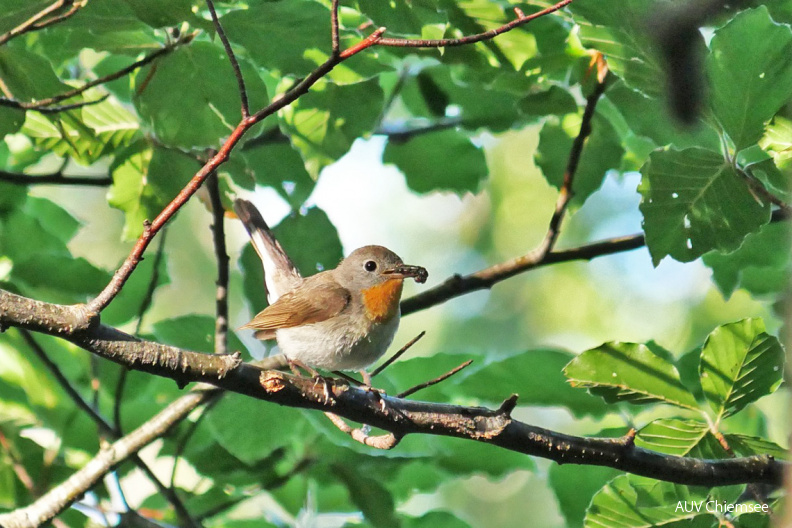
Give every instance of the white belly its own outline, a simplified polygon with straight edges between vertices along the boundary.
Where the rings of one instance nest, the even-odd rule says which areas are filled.
[[[372,364],[384,354],[392,341],[399,324],[398,316],[383,324],[369,324],[353,327],[345,317],[337,317],[318,323],[291,328],[277,329],[276,338],[280,349],[288,358],[297,360],[309,366],[330,370],[362,370]]]

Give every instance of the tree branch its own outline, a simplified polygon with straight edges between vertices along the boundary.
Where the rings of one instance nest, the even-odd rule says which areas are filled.
[[[217,390],[212,389],[203,391],[191,391],[175,401],[151,419],[126,436],[103,448],[91,461],[61,484],[55,487],[28,506],[5,514],[0,514],[0,525],[4,528],[36,528],[48,522],[78,499],[112,469],[132,456],[152,441],[164,435],[193,409],[213,397]]]
[[[478,42],[492,39],[501,34],[523,25],[533,20],[557,11],[573,2],[573,0],[562,0],[556,4],[545,9],[529,15],[525,15],[520,9],[515,7],[516,19],[497,28],[481,33],[454,39],[406,39],[384,38],[378,39],[376,45],[395,47],[408,47],[429,48],[450,47],[467,45]]]
[[[43,9],[21,24],[0,36],[0,47],[12,39],[28,32],[39,30],[66,19],[74,14],[81,8],[87,4],[87,0],[57,0],[57,1]],[[46,17],[54,13],[69,4],[71,4],[71,8],[63,14],[54,16],[49,19],[41,21]]]
[[[97,355],[142,371],[173,379],[182,385],[188,382],[205,382],[224,389],[282,405],[320,410],[383,429],[398,437],[410,434],[428,434],[457,437],[491,444],[507,449],[564,463],[603,465],[649,477],[683,484],[711,486],[753,482],[780,484],[785,465],[768,456],[760,456],[723,460],[705,460],[671,456],[635,447],[632,443],[606,438],[579,438],[529,425],[510,418],[515,398],[508,398],[498,410],[406,400],[386,396],[355,388],[342,381],[327,379],[325,384],[316,384],[312,379],[296,377],[278,371],[263,371],[251,365],[241,363],[238,355],[208,355],[135,339],[117,330],[101,325],[85,330],[74,330],[63,325],[72,316],[70,308],[34,301],[0,289],[0,325],[21,327],[57,335]]]
[[[91,176],[70,176],[64,175],[62,170],[48,174],[38,175],[32,175],[21,173],[14,173],[0,170],[0,181],[18,185],[46,184],[65,185],[79,185],[107,187],[113,183],[112,178],[108,176],[93,177]]]
[[[215,8],[212,0],[206,0],[207,5],[210,12],[213,23],[220,39],[223,45],[232,67],[236,78],[240,95],[241,105],[241,113],[243,118],[247,118],[250,114],[248,97],[244,79],[239,64],[228,39],[217,16]]]
[[[79,106],[101,102],[104,98],[94,101],[76,103],[73,105],[51,108],[54,104],[79,95],[92,88],[120,78],[150,63],[159,57],[169,53],[181,46],[190,43],[197,33],[184,34],[175,41],[166,43],[163,47],[147,55],[143,58],[126,67],[115,72],[86,83],[82,86],[45,99],[37,100],[33,102],[21,102],[0,97],[0,106],[6,106],[30,110],[35,110],[45,113],[59,112]]]

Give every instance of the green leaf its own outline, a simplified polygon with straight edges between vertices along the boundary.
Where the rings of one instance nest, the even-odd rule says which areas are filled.
[[[373,476],[361,474],[352,466],[336,464],[333,468],[334,473],[348,488],[352,501],[362,512],[367,519],[376,527],[394,528],[401,525],[395,514],[395,508],[393,499],[385,487],[377,480]]]
[[[650,37],[646,22],[660,6],[640,0],[599,0],[595,2],[573,3],[570,8],[580,26],[580,41],[585,47],[599,51],[604,54],[610,70],[632,88],[652,97],[659,97],[665,85],[665,75]]]
[[[717,132],[708,123],[699,122],[689,127],[681,127],[671,117],[664,102],[656,98],[649,97],[627,86],[622,82],[617,82],[609,86],[604,96],[607,100],[611,101],[622,116],[629,127],[636,135],[650,139],[656,146],[663,147],[672,145],[680,149],[698,146],[703,147],[716,151],[720,148],[720,138]]]
[[[608,121],[596,114],[592,124],[592,132],[585,144],[573,183],[574,202],[580,204],[601,186],[608,170],[618,169],[624,151],[614,130]],[[535,156],[536,163],[549,183],[557,188],[562,186],[573,142],[580,129],[580,117],[576,115],[563,119],[562,123],[547,121],[542,129],[538,146]]]
[[[237,394],[226,394],[212,410],[206,420],[213,436],[222,447],[245,464],[252,465],[270,456],[274,449],[291,444],[300,439],[298,434],[306,424],[299,411]]]
[[[790,454],[789,449],[780,446],[771,441],[758,437],[739,434],[725,434],[724,436],[726,441],[736,455],[741,457],[745,457],[759,455],[769,455],[781,460],[790,460]]]
[[[692,261],[710,250],[731,251],[738,248],[747,234],[754,232],[769,221],[770,205],[759,203],[745,181],[719,153],[699,148],[681,150],[654,151],[642,171],[642,179],[639,189],[643,197],[640,209],[643,214],[647,245],[656,266],[667,254],[682,262]]]
[[[2,46],[0,50],[0,74],[8,92],[13,93],[13,98],[19,101],[29,101],[43,99],[57,95],[71,89],[68,85],[60,81],[48,60],[42,56],[14,46]]]
[[[491,78],[485,83],[454,78],[447,67],[434,66],[422,69],[418,75],[408,78],[403,84],[399,93],[400,99],[413,116],[434,119],[444,116],[453,117],[459,126],[471,131],[475,131],[485,126],[493,132],[502,132],[507,130],[520,120],[518,102],[528,88],[523,86],[519,95],[489,85]],[[439,116],[440,106],[443,106],[444,113]]]
[[[784,351],[777,339],[765,333],[765,327],[762,319],[744,319],[744,320],[719,327],[709,335],[703,347],[700,366],[701,382],[706,397],[716,414],[717,420],[735,414],[747,405],[776,390],[783,379]]]
[[[562,115],[576,113],[578,110],[577,104],[573,96],[566,89],[552,84],[547,90],[530,94],[519,101],[518,108],[523,115],[530,117],[539,117],[552,114],[555,115]]]
[[[221,17],[220,21],[231,41],[243,46],[254,60],[262,67],[271,70],[275,70],[283,76],[290,75],[306,75],[318,66],[316,62],[306,59],[306,52],[313,49],[330,50],[329,28],[330,11],[318,2],[300,0],[286,2],[256,2],[247,9],[234,10]]]
[[[312,87],[311,91],[281,111],[281,129],[290,139],[293,145],[301,154],[309,174],[316,180],[321,169],[335,161],[348,152],[354,141],[371,133],[377,122],[384,102],[384,94],[375,78],[361,83],[339,86],[326,81],[319,81]]]
[[[711,94],[712,109],[738,151],[756,142],[762,135],[765,122],[771,119],[778,109],[792,97],[792,64],[787,58],[792,55],[792,30],[789,26],[776,23],[771,19],[766,7],[762,6],[739,13],[727,24],[715,32],[710,45],[711,50],[706,62],[708,78],[712,84]]]
[[[389,141],[383,155],[383,163],[394,163],[405,175],[408,187],[421,194],[439,190],[449,190],[461,195],[467,192],[477,192],[482,181],[487,175],[486,159],[482,149],[475,146],[465,134],[454,130],[442,131],[416,135],[404,143]]]
[[[698,504],[708,498],[706,489],[689,487],[633,476],[624,475],[616,478],[601,489],[594,497],[585,518],[584,527],[589,528],[630,528],[655,526],[689,528],[710,526],[715,518],[708,512],[702,504],[700,510],[694,509],[694,504]],[[690,510],[694,510],[686,513],[685,506]]]
[[[792,172],[792,120],[783,117],[779,115],[774,118],[766,127],[765,135],[760,140],[759,145],[769,153],[773,158],[777,167],[786,172],[787,176]]]
[[[244,150],[244,156],[247,161],[248,169],[252,171],[257,184],[271,187],[295,209],[300,208],[313,190],[315,183],[306,170],[300,155],[289,144],[279,143],[271,143]]]
[[[775,294],[789,283],[791,262],[788,246],[791,235],[789,222],[775,222],[762,227],[759,232],[747,235],[742,245],[736,250],[730,253],[710,252],[703,256],[703,262],[713,270],[713,280],[727,299],[736,289],[742,288],[754,295],[762,295]]]
[[[145,141],[140,141],[118,154],[110,168],[113,184],[108,192],[108,201],[110,205],[124,211],[126,220],[123,235],[125,239],[134,239],[142,232],[144,220],[153,220],[176,195],[190,179],[199,167],[198,162],[184,154],[174,150],[159,148],[151,149]]]
[[[470,528],[469,524],[463,521],[451,513],[446,511],[431,511],[420,517],[413,517],[404,519],[401,525],[404,528]]]
[[[148,297],[150,288],[153,293],[159,287],[170,283],[168,272],[168,259],[167,254],[163,254],[156,270],[156,280],[153,285],[155,271],[154,267],[158,243],[154,243],[150,248],[151,254],[137,265],[134,272],[129,278],[120,292],[108,307],[103,310],[101,315],[103,323],[112,326],[119,326],[128,322],[139,315],[145,301]]]
[[[663,453],[680,456],[688,456],[707,436],[711,437],[708,425],[700,421],[676,419],[657,419],[640,429],[635,440],[637,446]],[[726,452],[722,451],[721,456],[716,458],[723,458],[727,456]]]
[[[240,257],[239,263],[243,273],[243,292],[254,313],[264,309],[268,305],[266,293],[262,263],[251,244],[246,244]]]
[[[15,133],[20,130],[25,120],[25,116],[26,112],[24,110],[5,107],[0,107],[0,140],[6,136],[6,135]]]
[[[565,368],[564,372],[573,387],[588,388],[593,394],[603,397],[607,403],[626,401],[634,404],[665,403],[691,409],[698,409],[695,398],[682,384],[676,367],[664,358],[657,355],[645,345],[640,344],[615,342],[606,344],[584,352],[571,361]]]
[[[585,515],[592,498],[606,483],[622,472],[608,467],[585,465],[567,465],[551,464],[548,473],[548,481],[558,501],[558,505],[566,520],[567,526],[582,526]]]
[[[343,252],[337,231],[327,216],[325,212],[317,207],[313,207],[304,212],[287,216],[273,230],[274,234],[303,276],[308,276],[320,271],[335,268],[343,256]]]
[[[157,341],[188,350],[206,353],[214,353],[214,318],[206,315],[187,315],[176,318],[158,321],[153,328],[153,333]],[[241,350],[245,348],[234,334],[229,334],[229,350]]]
[[[475,398],[488,403],[499,403],[513,393],[519,394],[519,405],[564,406],[576,417],[590,416],[601,417],[609,410],[601,400],[570,386],[563,375],[563,368],[576,356],[566,351],[541,349],[525,351],[503,359],[492,359],[482,363],[475,361],[472,365],[450,379],[440,384],[446,397]],[[435,354],[428,358],[418,358],[398,363],[388,369],[401,369],[395,373],[400,377],[405,373],[400,370],[412,367],[413,379],[401,381],[400,387],[404,388],[425,381],[431,371],[435,371],[439,374],[461,363],[465,358],[458,355]],[[516,382],[508,384],[503,381],[510,379]]]
[[[233,70],[221,46],[205,42],[195,42],[189,46],[181,47],[157,61],[156,69],[140,71],[139,78],[147,78],[148,83],[140,87],[141,92],[135,99],[135,104],[141,116],[152,129],[160,141],[168,145],[189,148],[215,146],[221,137],[228,136],[241,119],[241,105],[238,87]],[[255,70],[244,60],[240,58],[240,65],[246,84],[251,110],[263,106],[268,100],[266,87]],[[178,91],[172,88],[179,85]]]

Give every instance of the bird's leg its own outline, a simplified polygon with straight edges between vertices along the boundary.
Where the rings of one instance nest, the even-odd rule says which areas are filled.
[[[386,404],[384,398],[382,397],[385,393],[385,391],[380,389],[374,388],[372,385],[372,379],[370,374],[364,369],[359,371],[363,380],[363,384],[362,389],[367,391],[373,393],[379,401],[382,412],[386,412]]]
[[[298,360],[290,359],[287,358],[288,363],[291,370],[296,376],[301,377],[301,373],[299,369],[302,369],[311,375],[315,383],[321,382],[323,386],[324,402],[326,405],[330,403],[331,397],[330,390],[327,381],[319,372]]]

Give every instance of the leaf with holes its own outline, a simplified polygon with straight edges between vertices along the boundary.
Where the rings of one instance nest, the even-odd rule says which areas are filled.
[[[758,231],[770,219],[770,203],[761,203],[734,169],[719,153],[699,148],[681,150],[654,151],[641,171],[642,179],[639,190],[643,197],[640,207],[644,217],[643,222],[647,245],[656,266],[666,255],[686,263],[714,249],[724,252],[732,251],[738,248],[747,234]]]

